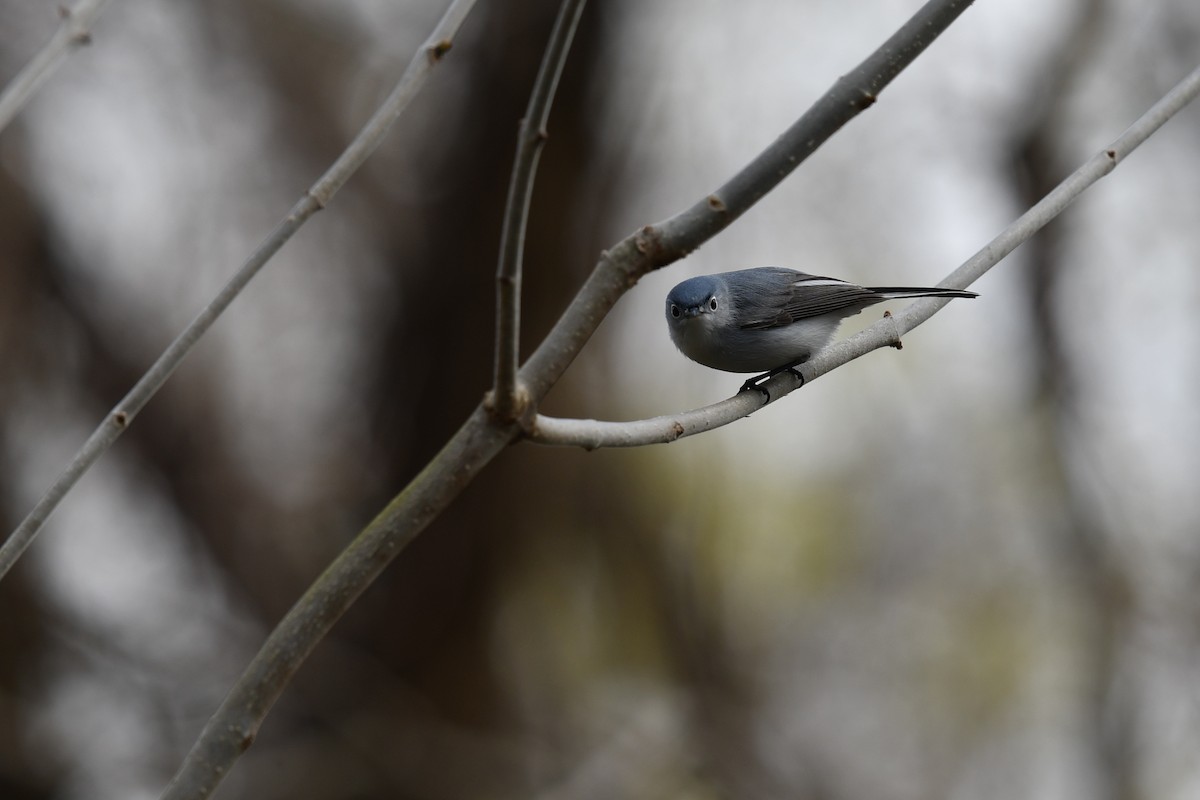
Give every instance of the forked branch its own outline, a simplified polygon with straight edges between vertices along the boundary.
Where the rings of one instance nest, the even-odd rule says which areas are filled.
[[[554,95],[586,0],[567,0],[561,6],[533,88],[526,113],[520,124],[517,147],[506,203],[497,273],[495,362],[493,400],[495,412],[501,421],[511,421],[525,404],[519,396],[520,388],[517,383],[523,248],[537,163],[547,137],[547,124]]]

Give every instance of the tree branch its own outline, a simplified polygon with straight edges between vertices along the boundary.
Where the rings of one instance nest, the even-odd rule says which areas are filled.
[[[1116,165],[1200,93],[1200,66],[1169,91],[1107,148],[1103,148],[938,285],[947,288],[966,288],[1063,211],[1088,188],[1115,169]],[[759,392],[745,392],[715,404],[677,414],[627,422],[553,418],[537,414],[529,424],[525,437],[537,443],[551,445],[572,445],[592,449],[603,447],[628,447],[669,442],[729,424],[799,388],[800,382],[788,373],[782,373],[765,384],[771,399],[765,402]],[[798,368],[807,383],[873,350],[897,344],[901,336],[931,318],[949,300],[930,298],[913,302],[899,314],[889,316],[853,336],[832,345]]]
[[[4,129],[35,94],[72,53],[91,42],[91,25],[108,0],[81,0],[73,8],[59,7],[61,23],[49,41],[13,79],[0,95],[0,130]]]
[[[5,575],[32,541],[60,502],[83,475],[116,441],[208,330],[261,269],[312,215],[325,207],[335,194],[376,149],[393,123],[424,83],[428,75],[451,47],[452,38],[476,0],[454,0],[430,36],[414,56],[395,87],[353,141],[319,180],[312,186],[213,299],[176,338],[122,400],[113,408],[30,512],[0,548],[0,580]]]
[[[488,414],[480,406],[418,476],[388,504],[320,576],[278,624],[212,716],[160,800],[196,800],[209,797],[232,766],[251,745],[263,720],[299,667],[336,622],[388,564],[430,522],[439,515],[484,466],[515,438],[515,426],[501,427],[491,424]]]
[[[712,194],[665,221],[642,228],[605,253],[578,294],[553,329],[520,370],[519,380],[526,385],[536,405],[557,381],[623,293],[647,273],[682,258],[733,222],[778,184],[841,127],[875,102],[880,92],[968,7],[973,0],[929,0],[911,19],[855,69],[843,77],[771,145]]]
[[[526,403],[518,397],[517,372],[519,353],[520,304],[524,242],[534,179],[540,154],[548,135],[546,127],[554,95],[586,0],[563,0],[531,94],[526,113],[520,124],[517,146],[505,209],[496,282],[496,337],[494,389],[494,409],[500,420],[511,421]]]

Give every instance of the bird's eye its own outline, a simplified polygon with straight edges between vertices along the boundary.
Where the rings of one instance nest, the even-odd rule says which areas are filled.
[[[710,311],[716,311],[718,307],[718,302],[715,296],[710,298],[709,303],[708,303]]]
[[[681,315],[680,307],[674,304],[671,304],[670,309],[669,308],[671,317],[675,319],[679,319]]]

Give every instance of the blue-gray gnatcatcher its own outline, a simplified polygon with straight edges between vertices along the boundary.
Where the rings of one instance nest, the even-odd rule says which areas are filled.
[[[889,299],[927,297],[972,298],[978,295],[969,291],[933,288],[863,287],[832,278],[816,276],[780,267],[762,267],[695,277],[677,284],[666,297],[666,318],[672,340],[685,356],[707,367],[735,373],[764,373],[746,381],[741,390],[760,388],[762,382],[785,370],[802,377],[793,368],[806,361],[828,344],[842,320],[870,306]]]

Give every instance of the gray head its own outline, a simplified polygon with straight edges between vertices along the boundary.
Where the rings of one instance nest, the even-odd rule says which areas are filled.
[[[684,281],[673,288],[666,298],[665,314],[672,342],[688,357],[710,366],[721,360],[717,353],[730,341],[729,332],[738,330],[734,320],[733,299],[727,282],[722,274],[695,277]]]
[[[681,326],[687,320],[705,315],[718,315],[727,301],[727,294],[724,290],[725,283],[718,275],[706,275],[685,280],[674,287],[668,295],[666,301],[666,315],[668,323],[672,330]]]

